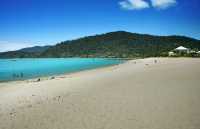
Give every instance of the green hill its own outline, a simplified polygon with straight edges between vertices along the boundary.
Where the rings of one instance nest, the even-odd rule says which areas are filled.
[[[160,56],[164,56],[168,53],[167,52],[179,46],[182,46],[187,47],[192,49],[196,49],[200,50],[200,40],[198,40],[182,36],[155,36],[143,34],[139,34],[126,32],[122,31],[118,31],[116,32],[112,32],[104,34],[86,37],[75,40],[61,42],[54,46],[49,47],[48,49],[41,53],[29,53],[29,55],[26,53],[14,54],[16,55],[9,54],[9,56],[7,56],[9,52],[7,54],[3,53],[0,54],[0,58],[7,58],[24,57],[29,57],[27,56],[36,57],[109,57],[128,58],[143,57]]]
[[[19,51],[23,52],[32,53],[41,53],[48,49],[50,46],[34,46],[36,47],[31,47],[20,49]]]

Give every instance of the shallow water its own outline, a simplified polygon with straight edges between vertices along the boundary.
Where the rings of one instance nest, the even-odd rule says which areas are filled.
[[[34,78],[44,76],[58,75],[61,74],[75,72],[79,71],[84,70],[102,67],[121,63],[124,61],[117,59],[113,59],[93,58],[46,58],[44,59],[0,59],[0,81],[4,81],[21,80]]]

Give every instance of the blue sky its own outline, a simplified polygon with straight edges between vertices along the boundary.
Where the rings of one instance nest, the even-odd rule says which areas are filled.
[[[0,51],[14,50],[20,48],[38,45],[56,44],[61,41],[75,39],[84,36],[98,34],[113,31],[122,30],[137,33],[142,33],[158,35],[184,35],[200,39],[200,0],[0,0]]]

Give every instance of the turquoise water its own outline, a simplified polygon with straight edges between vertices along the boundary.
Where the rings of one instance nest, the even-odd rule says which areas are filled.
[[[61,74],[75,72],[83,70],[96,68],[117,64],[118,64],[124,61],[121,60],[115,59],[110,59],[90,58],[53,58],[47,59],[0,59],[0,81],[4,81],[21,80],[34,78],[44,76],[58,75]]]

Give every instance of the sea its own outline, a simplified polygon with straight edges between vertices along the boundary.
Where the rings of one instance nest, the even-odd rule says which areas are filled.
[[[75,72],[103,67],[108,66],[119,64],[124,62],[124,60],[118,59],[97,58],[39,58],[41,59],[33,58],[28,58],[26,59],[0,59],[0,82],[9,81],[23,80],[48,76],[53,76],[58,75]]]

